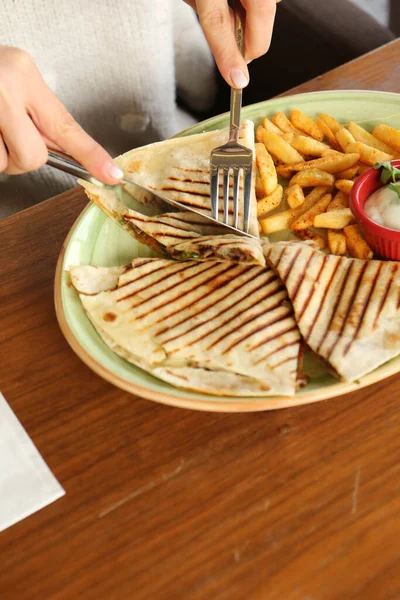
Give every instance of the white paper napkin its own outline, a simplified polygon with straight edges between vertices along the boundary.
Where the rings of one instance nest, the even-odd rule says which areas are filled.
[[[53,475],[41,456],[30,438],[0,392],[0,532],[51,503],[65,494],[64,490]]]

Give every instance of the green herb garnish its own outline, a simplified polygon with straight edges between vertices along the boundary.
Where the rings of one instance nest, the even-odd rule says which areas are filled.
[[[390,161],[385,161],[374,165],[374,169],[378,170],[382,168],[381,177],[381,182],[386,184],[390,181],[388,188],[397,193],[400,201],[400,169],[392,165]]]
[[[394,184],[398,180],[400,180],[400,169],[392,165],[390,161],[384,161],[386,162],[376,163],[373,168],[377,170],[382,169],[381,178],[382,183],[386,184],[391,179]]]

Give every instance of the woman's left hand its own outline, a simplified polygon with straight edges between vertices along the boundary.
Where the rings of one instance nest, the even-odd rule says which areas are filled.
[[[281,0],[240,0],[246,13],[245,44],[245,58],[242,57],[237,47],[234,30],[234,21],[232,11],[229,7],[227,0],[185,0],[197,13],[207,40],[213,53],[218,67],[222,75],[229,85],[238,88],[244,88],[250,80],[246,63],[265,54],[270,46],[276,10],[276,3]]]

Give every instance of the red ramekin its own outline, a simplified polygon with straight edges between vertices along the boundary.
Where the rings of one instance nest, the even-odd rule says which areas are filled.
[[[374,252],[384,258],[392,260],[400,261],[400,230],[391,229],[380,225],[371,220],[364,212],[364,205],[366,201],[371,195],[375,191],[384,185],[380,180],[381,170],[376,170],[372,168],[363,173],[356,181],[351,191],[349,204],[355,218],[362,230],[366,241]],[[400,169],[400,159],[391,161],[391,164]]]

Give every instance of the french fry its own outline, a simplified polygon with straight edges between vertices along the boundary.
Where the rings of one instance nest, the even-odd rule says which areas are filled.
[[[328,229],[327,234],[327,238],[328,242],[329,252],[334,255],[340,255],[338,256],[346,255],[347,251],[346,238],[342,231],[338,230],[339,231]]]
[[[360,162],[361,162],[370,166],[374,166],[375,163],[393,160],[394,154],[390,155],[375,148],[368,146],[361,142],[355,142],[355,143],[352,149],[360,154]]]
[[[256,178],[256,185],[255,190],[256,194],[256,198],[259,199],[263,198],[265,196],[264,187],[261,180],[260,176],[257,175]]]
[[[268,131],[270,131],[278,135],[282,135],[282,131],[273,123],[266,117],[263,120],[263,127]]]
[[[313,222],[314,227],[319,228],[342,229],[351,223],[355,220],[350,208],[345,208],[345,209],[329,211],[322,214],[317,214],[314,219]]]
[[[323,152],[331,149],[327,145],[310,137],[302,135],[295,135],[291,143],[292,147],[296,149],[300,153],[311,156],[321,157]]]
[[[317,216],[324,212],[329,204],[332,198],[331,194],[326,194],[311,207],[301,215],[292,222],[290,224],[290,228],[295,231],[307,229],[313,225]]]
[[[326,211],[339,210],[350,207],[349,206],[349,199],[348,195],[341,191],[338,191],[337,193],[329,205]]]
[[[314,188],[306,197],[303,205],[296,209],[289,209],[262,219],[260,221],[261,226],[263,233],[267,235],[285,230],[289,228],[291,222],[315,204],[331,189],[325,186],[320,186]]]
[[[288,165],[292,171],[299,171],[312,168],[316,168],[325,172],[334,174],[352,167],[359,162],[360,155],[356,153],[352,154],[335,153],[336,154],[329,154],[321,158],[308,161],[304,161]]]
[[[342,179],[343,180],[337,180],[335,183],[335,187],[346,194],[349,195],[351,191],[354,184],[354,181],[350,180],[346,180]]]
[[[263,142],[268,151],[279,159],[282,163],[286,164],[304,162],[304,160],[300,154],[289,144],[278,135],[270,131],[264,130],[263,135]]]
[[[277,174],[281,177],[285,179],[290,179],[292,176],[294,172],[290,165],[277,165],[276,168]]]
[[[329,128],[332,132],[334,134],[336,134],[339,130],[343,126],[339,124],[334,118],[327,114],[320,114],[320,118]]]
[[[354,122],[350,121],[348,124],[348,129],[353,136],[355,140],[363,143],[369,146],[377,149],[388,154],[393,154],[393,148],[380,140],[376,137]]]
[[[400,152],[400,130],[388,126],[384,124],[379,124],[373,131],[373,135],[386,144],[398,152]]]
[[[360,166],[356,165],[355,166],[343,171],[336,174],[336,178],[339,179],[352,179],[358,175],[359,171],[359,167]]]
[[[352,135],[348,130],[343,127],[341,127],[335,134],[336,139],[340,147],[343,152],[348,153],[355,152],[355,145],[356,141]]]
[[[347,245],[349,252],[352,257],[366,260],[373,258],[373,252],[363,237],[361,233],[357,224],[349,225],[344,228],[344,234],[346,239]]]
[[[324,121],[318,117],[315,118],[316,122],[318,126],[330,145],[333,149],[339,150],[340,148],[337,142],[334,134],[332,131]]]
[[[297,208],[303,204],[304,204],[305,198],[303,190],[300,186],[295,184],[294,186],[288,187],[286,191],[287,195],[287,202],[290,208]]]
[[[362,163],[360,163],[359,166],[359,175],[361,175],[365,172],[370,169],[370,166]]]
[[[256,155],[256,162],[260,175],[264,190],[264,195],[267,196],[273,193],[278,184],[276,169],[272,158],[263,143],[255,143]]]
[[[278,207],[281,202],[283,194],[283,190],[282,186],[278,185],[272,193],[257,202],[257,217],[259,218]]]
[[[317,124],[300,110],[294,109],[291,114],[290,120],[293,126],[297,129],[304,132],[319,142],[323,141],[324,136]]]
[[[295,128],[283,112],[278,112],[273,118],[272,120],[273,124],[279,128],[283,133],[300,133],[300,131]]]
[[[334,185],[335,180],[333,175],[324,171],[314,168],[313,168],[298,172],[290,181],[289,186],[291,187],[297,184],[301,187],[327,186]]]
[[[260,126],[257,127],[255,136],[258,143],[263,143],[263,137],[264,127],[260,125]]]
[[[304,229],[306,230],[298,230],[297,229],[296,234],[300,239],[305,240],[311,240],[315,242],[319,247],[322,250],[326,248],[327,244],[327,242],[325,238],[321,235],[309,229]]]

